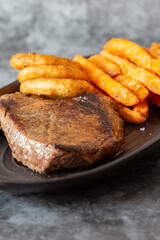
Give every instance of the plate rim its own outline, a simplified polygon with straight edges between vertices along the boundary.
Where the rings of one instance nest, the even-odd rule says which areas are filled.
[[[22,183],[18,181],[9,181],[5,179],[4,180],[0,180],[0,188],[6,190],[4,189],[15,188],[16,186],[21,187],[28,187],[33,188],[39,185],[39,184],[43,185],[48,184],[46,185],[50,185],[54,182],[56,184],[63,182],[68,182],[72,180],[77,180],[81,178],[86,178],[87,176],[92,177],[96,176],[97,174],[99,175],[111,169],[120,164],[125,162],[128,159],[130,159],[137,156],[137,155],[142,153],[143,151],[148,150],[155,144],[160,140],[160,132],[159,132],[156,137],[155,137],[138,148],[132,151],[124,156],[123,155],[113,161],[108,162],[103,165],[95,167],[95,168],[88,169],[81,171],[75,173],[71,175],[57,177],[53,178],[41,179],[37,182],[24,182]],[[4,90],[6,90],[4,94],[11,93],[11,91],[7,92],[7,87],[11,88],[16,86],[18,88],[19,84],[18,80],[16,80],[11,83],[4,86],[5,87],[0,88],[0,92]],[[34,191],[30,191],[28,192],[32,192]]]
[[[126,155],[112,161],[101,166],[96,167],[91,169],[83,170],[82,172],[78,172],[73,175],[59,177],[53,178],[48,178],[44,180],[44,179],[34,183],[35,182],[26,182],[20,183],[15,181],[13,182],[6,181],[0,180],[0,186],[5,184],[6,183],[12,185],[12,184],[15,185],[15,184],[20,185],[32,185],[47,184],[54,182],[60,182],[66,180],[70,180],[73,178],[79,178],[83,176],[92,175],[96,174],[96,172],[99,172],[107,170],[109,168],[113,167],[118,164],[119,164],[129,158],[135,157],[138,153],[139,154],[150,147],[154,144],[158,142],[160,140],[160,136],[157,136],[156,138],[151,141],[148,142],[142,146],[133,151]]]

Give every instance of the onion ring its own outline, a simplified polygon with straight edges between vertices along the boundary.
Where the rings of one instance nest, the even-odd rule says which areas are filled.
[[[17,54],[12,56],[10,60],[10,65],[14,68],[18,69],[22,69],[26,67],[32,66],[43,65],[62,65],[71,67],[81,69],[81,66],[77,63],[76,63],[69,59],[55,56],[45,55],[33,53],[19,53]]]

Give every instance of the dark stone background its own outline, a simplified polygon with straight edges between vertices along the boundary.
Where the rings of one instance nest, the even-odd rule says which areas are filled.
[[[160,156],[158,148],[147,156],[144,156],[136,162],[130,165],[126,168],[111,176],[98,179],[89,184],[70,191],[66,193],[16,195],[0,191],[0,239],[5,240],[19,240],[23,239],[32,240],[44,239],[67,240],[79,240],[84,239],[101,240],[105,239],[110,240],[116,239],[121,240],[160,240]],[[120,0],[66,0],[44,0],[30,0],[26,1],[22,0],[16,1],[8,0],[4,1],[0,0],[0,87],[15,80],[17,71],[13,69],[9,66],[9,58],[14,54],[20,52],[34,52],[58,55],[61,56],[72,57],[77,53],[84,55],[88,55],[99,51],[107,40],[113,37],[124,37],[134,41],[148,48],[152,41],[160,42],[160,0]]]

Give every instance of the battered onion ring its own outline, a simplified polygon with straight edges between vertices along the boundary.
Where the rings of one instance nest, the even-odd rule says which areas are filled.
[[[21,82],[22,82],[28,79],[33,79],[41,77],[48,78],[71,78],[76,79],[89,81],[87,74],[82,70],[74,68],[64,66],[60,65],[56,66],[50,65],[39,65],[41,66],[37,66],[27,67],[21,70],[17,76],[18,80]]]
[[[77,63],[76,63],[69,59],[55,56],[45,55],[38,54],[34,53],[18,53],[20,54],[13,55],[10,60],[10,65],[14,68],[18,69],[22,69],[26,67],[32,66],[43,65],[62,65],[71,67],[81,69],[81,66]]]
[[[44,95],[52,97],[53,96],[57,96],[65,98],[68,97],[74,97],[85,92],[92,92],[97,93],[98,91],[95,87],[88,82],[86,81],[80,80],[66,79],[46,78],[38,78],[34,79],[30,79],[25,81],[21,83],[20,87],[20,91],[24,93],[26,93],[38,95]]]
[[[127,122],[131,123],[138,124],[142,123],[146,121],[148,117],[149,107],[148,109],[148,104],[146,100],[143,100],[145,101],[139,103],[132,107],[132,109],[126,107],[126,106],[119,104],[118,105],[118,111],[121,117]]]

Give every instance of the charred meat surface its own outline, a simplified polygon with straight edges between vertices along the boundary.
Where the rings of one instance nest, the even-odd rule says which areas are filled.
[[[14,94],[8,94],[0,97],[0,119],[1,125],[7,139],[12,152],[13,157],[33,170],[43,173],[60,169],[66,168],[83,167],[88,166],[105,156],[115,154],[120,151],[124,142],[124,135],[123,122],[116,111],[116,103],[106,96],[92,93],[86,93],[72,99],[50,99],[34,96],[26,96],[19,93]]]

